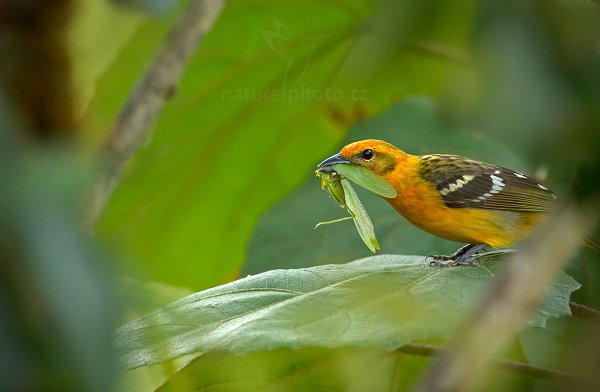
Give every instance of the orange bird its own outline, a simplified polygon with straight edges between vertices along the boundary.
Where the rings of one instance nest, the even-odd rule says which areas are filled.
[[[348,144],[337,154],[323,161],[317,168],[322,171],[333,172],[332,166],[339,164],[361,165],[384,179],[395,188],[397,195],[393,198],[384,198],[393,208],[414,225],[436,236],[449,240],[468,244],[449,256],[432,256],[434,260],[432,264],[440,266],[451,266],[477,263],[473,257],[488,246],[496,248],[507,248],[525,238],[552,207],[557,198],[552,191],[532,178],[513,170],[455,155],[437,154],[417,156],[409,154],[384,141],[378,140],[364,140]]]

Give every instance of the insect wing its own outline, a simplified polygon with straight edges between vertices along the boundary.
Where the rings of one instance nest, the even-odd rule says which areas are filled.
[[[373,253],[381,249],[375,235],[373,224],[349,181],[345,179],[341,179],[341,184],[345,192],[345,199],[347,207],[353,215],[353,219],[358,232],[363,241]]]
[[[396,190],[386,181],[363,166],[346,164],[338,164],[331,167],[338,173],[366,189],[386,198],[394,198],[397,194]]]

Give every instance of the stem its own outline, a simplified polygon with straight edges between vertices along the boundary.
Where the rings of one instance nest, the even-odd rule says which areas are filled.
[[[600,311],[590,307],[580,304],[573,302],[569,302],[570,309],[573,317],[579,318],[594,324],[600,325]]]
[[[554,380],[568,383],[577,382],[582,384],[587,382],[586,381],[571,373],[539,366],[517,361],[502,359],[492,359],[490,363],[495,368],[536,378]],[[404,354],[427,357],[434,357],[446,352],[443,348],[430,345],[420,344],[408,344],[397,349]]]
[[[225,0],[191,0],[182,14],[182,18],[173,26],[164,43],[126,102],[100,150],[100,161],[101,165],[99,177],[93,188],[87,219],[90,226],[94,225],[119,181],[123,168],[132,156],[149,137],[153,124],[165,101],[173,95],[186,65],[193,55],[199,43],[215,22],[224,4]]]

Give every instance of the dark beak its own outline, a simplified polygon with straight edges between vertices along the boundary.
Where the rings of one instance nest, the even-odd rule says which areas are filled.
[[[352,162],[351,161],[347,159],[340,156],[340,154],[336,154],[326,159],[318,165],[317,170],[317,171],[326,172],[331,173],[329,172],[334,172],[333,165],[342,164],[349,164]]]

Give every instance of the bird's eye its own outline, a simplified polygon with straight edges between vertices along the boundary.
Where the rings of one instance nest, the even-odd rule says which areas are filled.
[[[368,160],[372,159],[374,155],[373,151],[370,149],[365,149],[362,153],[362,155],[363,159]]]

